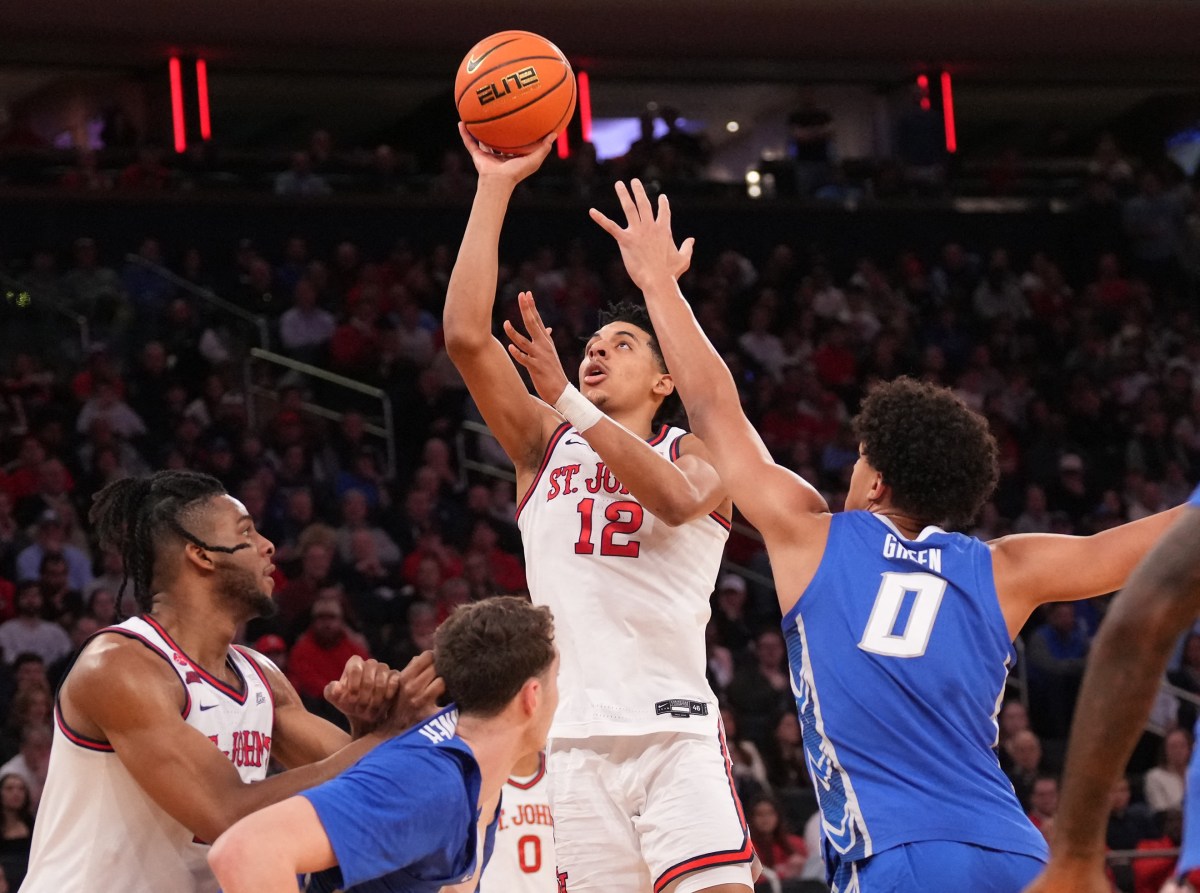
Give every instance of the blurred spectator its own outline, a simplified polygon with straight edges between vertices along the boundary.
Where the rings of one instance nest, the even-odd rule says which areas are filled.
[[[1001,708],[998,719],[998,728],[999,760],[1002,768],[1008,773],[1014,762],[1012,750],[1014,740],[1018,733],[1029,730],[1029,723],[1028,714],[1023,703],[1018,700],[1006,700]]]
[[[288,649],[286,643],[282,637],[272,634],[268,634],[259,637],[253,644],[254,649],[265,658],[270,661],[281,671],[286,675],[288,668]]]
[[[1030,701],[1034,727],[1047,737],[1061,738],[1065,737],[1082,676],[1090,643],[1082,624],[1078,622],[1075,604],[1068,602],[1047,605],[1044,622],[1028,639],[1026,652],[1029,663]]]
[[[1158,893],[1175,872],[1176,857],[1141,857],[1133,860],[1134,889],[1135,893]],[[1183,819],[1180,811],[1177,807],[1159,814],[1160,835],[1154,838],[1140,841],[1137,845],[1137,850],[1164,850],[1177,849],[1182,841]]]
[[[723,727],[736,789],[739,797],[743,803],[747,803],[765,794],[769,795],[772,790],[765,763],[756,745],[752,742],[739,736],[734,714],[727,707],[721,707],[721,722]]]
[[[369,505],[367,497],[361,489],[350,489],[345,492],[341,500],[342,525],[337,530],[338,555],[343,563],[353,564],[352,537],[356,531],[366,531],[375,542],[377,560],[386,565],[394,565],[400,562],[403,556],[395,541],[381,528],[371,523],[369,519]]]
[[[49,726],[37,725],[28,725],[22,728],[20,750],[17,755],[0,766],[0,778],[12,774],[18,775],[25,783],[30,793],[32,801],[32,808],[35,813],[46,781],[52,741],[52,733]]]
[[[1190,733],[1182,729],[1175,729],[1168,732],[1163,740],[1159,764],[1147,771],[1144,780],[1144,795],[1148,807],[1156,813],[1181,808],[1185,792],[1187,768],[1192,748]]]
[[[5,662],[11,665],[17,656],[25,652],[31,652],[39,656],[46,666],[52,664],[71,650],[71,642],[66,632],[57,624],[42,619],[44,602],[40,586],[35,580],[20,583],[17,588],[16,600],[17,616],[0,625],[0,648]]]
[[[1143,804],[1132,804],[1129,778],[1121,777],[1110,792],[1106,837],[1106,847],[1111,850],[1134,850],[1141,841],[1155,837],[1157,833],[1151,814]],[[1133,891],[1133,870],[1130,864],[1117,863],[1111,866],[1118,888],[1129,893]]]
[[[335,589],[326,589],[312,607],[310,625],[292,647],[288,657],[288,678],[311,711],[328,715],[331,709],[324,699],[325,686],[339,678],[348,659],[355,655],[367,660],[371,656],[364,641],[346,626],[342,601]]]
[[[788,137],[789,151],[795,163],[797,193],[802,196],[811,195],[826,184],[830,176],[832,157],[831,148],[834,136],[833,119],[830,113],[817,105],[811,96],[805,96],[798,108],[788,116]]]
[[[15,868],[10,881],[14,889],[19,888],[24,876],[23,868],[27,868],[33,830],[33,798],[30,788],[22,776],[14,772],[0,776],[0,862],[9,870]],[[5,882],[10,882],[6,874]]]
[[[737,672],[727,691],[730,703],[744,733],[753,740],[764,742],[779,713],[793,707],[789,672],[786,663],[786,652],[782,636],[776,630],[765,630],[756,636],[753,659],[747,666]]]
[[[1043,754],[1041,742],[1038,736],[1031,730],[1026,729],[1013,734],[1010,739],[1008,750],[1012,765],[1007,772],[1019,800],[1026,811],[1031,809],[1031,798],[1034,782],[1043,772],[1042,758]]]
[[[293,306],[282,314],[280,321],[280,336],[282,345],[298,359],[309,363],[319,361],[333,336],[337,322],[332,314],[318,306],[318,296],[315,286],[309,278],[302,278],[296,283],[293,294]]]
[[[278,609],[277,617],[279,628],[294,638],[299,629],[308,619],[319,592],[330,584],[336,548],[333,536],[327,539],[312,535],[320,532],[311,526],[300,539],[301,566],[299,574],[285,583],[278,591],[275,598]]]
[[[113,185],[112,177],[100,167],[97,153],[93,149],[80,147],[76,151],[76,163],[61,176],[59,183],[65,190],[80,192],[98,192],[110,190]]]
[[[172,173],[163,163],[163,150],[158,144],[148,143],[138,148],[136,159],[120,173],[117,186],[122,190],[157,192],[165,190],[170,184]]]
[[[722,575],[718,580],[713,600],[713,607],[711,624],[715,625],[719,642],[740,658],[747,652],[754,635],[747,617],[747,587],[744,579],[735,573],[730,572]]]
[[[1058,787],[1058,780],[1055,776],[1041,775],[1034,780],[1029,796],[1030,808],[1028,815],[1031,822],[1043,835],[1048,842],[1052,839],[1054,828],[1054,819],[1057,809],[1059,792]]]
[[[287,197],[301,197],[322,196],[330,194],[331,189],[325,178],[313,171],[313,159],[307,152],[297,151],[292,154],[290,167],[276,176],[274,184],[275,195]]]
[[[799,877],[807,861],[808,849],[804,839],[789,830],[776,801],[767,795],[750,804],[748,809],[751,837],[755,850],[764,867],[770,869],[782,880]]]

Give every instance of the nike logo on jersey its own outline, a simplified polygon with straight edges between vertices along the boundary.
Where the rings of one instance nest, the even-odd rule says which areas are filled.
[[[209,710],[214,708],[218,706],[217,704],[201,704],[199,708],[201,712]]]
[[[573,444],[587,446],[591,446],[584,441],[577,439],[572,438],[568,438],[563,441],[564,444]]]

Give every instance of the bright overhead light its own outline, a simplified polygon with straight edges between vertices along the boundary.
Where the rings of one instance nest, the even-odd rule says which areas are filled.
[[[740,126],[739,122],[735,121],[729,121],[726,125],[727,132],[732,133],[736,133],[740,130]]]

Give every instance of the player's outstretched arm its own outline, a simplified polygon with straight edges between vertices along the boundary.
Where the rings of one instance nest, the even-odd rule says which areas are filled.
[[[703,442],[721,479],[741,511],[767,540],[794,535],[806,517],[827,512],[827,505],[815,488],[790,471],[775,464],[763,442],[744,415],[732,376],[700,327],[676,282],[677,271],[690,259],[692,239],[677,247],[671,233],[669,205],[665,196],[660,196],[657,217],[641,182],[634,179],[631,191],[619,182],[615,188],[628,224],[624,228],[592,208],[591,217],[617,241],[628,273],[643,292],[667,366],[684,403],[694,432]]]
[[[460,133],[479,174],[474,202],[448,287],[443,324],[447,353],[460,371],[489,428],[518,468],[536,467],[552,428],[552,414],[530,395],[505,350],[492,333],[492,314],[497,282],[499,238],[508,203],[518,183],[536,171],[551,149],[552,137],[547,137],[539,148],[525,157],[502,159],[483,150],[460,123]]]
[[[341,677],[326,686],[326,699],[350,720],[351,735],[324,719],[309,712],[294,688],[281,671],[267,660],[262,665],[275,697],[273,755],[286,769],[303,766],[325,759],[355,740],[373,732],[388,734],[405,730],[436,711],[438,698],[444,693],[444,684],[434,669],[432,652],[425,652],[411,660],[403,670],[392,670],[387,664],[354,656],[348,660]]]
[[[333,848],[316,811],[309,801],[301,797],[293,797],[244,818],[216,841],[208,856],[208,861],[224,893],[296,893],[296,875],[331,868],[337,863]]]
[[[1181,509],[1173,526],[1141,562],[1111,606],[1094,641],[1083,680],[1070,735],[1064,779],[1047,871],[1028,891],[1039,893],[1106,893],[1110,889],[1103,875],[1108,800],[1106,795],[1121,774],[1143,730],[1174,643],[1200,612],[1200,489],[1188,508]]]
[[[674,462],[659,454],[640,437],[592,406],[570,385],[550,335],[552,331],[545,327],[530,293],[523,293],[519,300],[526,334],[522,334],[509,320],[503,324],[510,341],[509,350],[515,360],[527,369],[536,390],[545,402],[558,407],[565,392],[571,391],[589,419],[569,418],[616,476],[648,511],[669,525],[676,526],[706,515],[724,506],[727,513],[727,494],[701,443],[691,436],[684,441],[688,449]],[[578,415],[563,405],[566,415]]]
[[[1014,637],[1037,607],[1047,602],[1078,600],[1111,592],[1123,586],[1132,571],[1180,514],[1182,507],[1173,509],[1088,536],[1076,536],[1038,533],[1013,535],[990,542],[997,593],[1010,632]]]
[[[235,746],[233,741],[213,741],[186,723],[181,715],[186,699],[179,679],[158,657],[138,643],[109,636],[91,644],[80,657],[59,694],[65,721],[77,734],[100,743],[108,743],[136,781],[159,806],[203,841],[212,841],[241,817],[325,781],[349,766],[385,738],[381,735],[371,734],[340,749],[324,760],[250,784],[243,782],[233,761],[265,761],[270,757],[271,741],[242,741],[237,754],[222,752]]]

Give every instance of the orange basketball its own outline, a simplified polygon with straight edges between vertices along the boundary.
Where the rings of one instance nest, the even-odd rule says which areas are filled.
[[[546,134],[559,132],[569,121],[576,105],[576,83],[570,64],[555,45],[541,36],[526,31],[508,30],[491,35],[475,45],[459,65],[455,85],[455,100],[459,115],[473,137],[492,151],[512,155],[527,155]]]

